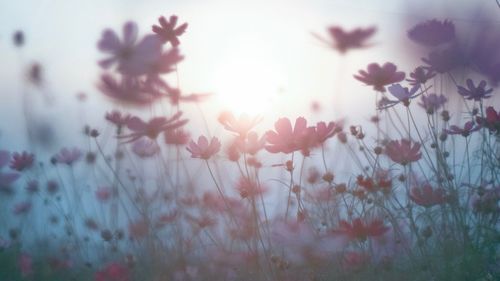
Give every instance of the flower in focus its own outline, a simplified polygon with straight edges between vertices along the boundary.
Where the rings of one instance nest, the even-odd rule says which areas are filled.
[[[106,266],[105,268],[100,271],[96,272],[94,277],[94,281],[127,281],[131,280],[129,271],[127,267],[119,263],[114,262],[116,263],[111,263]]]
[[[390,228],[385,226],[382,220],[378,219],[374,219],[368,222],[364,222],[361,218],[356,218],[350,223],[345,220],[341,220],[337,229],[332,230],[332,234],[342,235],[345,236],[351,240],[359,240],[363,241],[370,237],[374,237],[382,235],[388,231]]]
[[[160,150],[160,148],[158,144],[154,140],[147,138],[142,138],[136,141],[135,141],[132,147],[132,151],[138,156],[141,158],[148,158],[153,156],[157,154]]]
[[[186,148],[191,154],[191,158],[198,158],[206,160],[210,158],[215,154],[220,151],[221,145],[220,141],[214,137],[210,141],[204,136],[200,136],[196,144],[192,139]]]
[[[467,84],[467,88],[461,87],[463,86],[458,86],[458,93],[468,100],[480,101],[482,99],[491,97],[491,93],[493,92],[493,88],[487,89],[486,90],[487,83],[483,80],[479,83],[477,87],[476,87],[474,83],[471,79],[467,79],[466,84]]]
[[[258,122],[262,119],[257,117],[251,118],[247,114],[242,114],[237,120],[231,112],[224,112],[219,115],[218,121],[222,124],[226,130],[233,132],[239,135],[240,137],[245,138],[248,132],[254,127],[255,127]]]
[[[498,112],[491,106],[490,106],[486,108],[486,116],[485,118],[477,116],[476,121],[480,126],[490,129],[489,130],[490,132],[500,134],[500,111]]]
[[[476,125],[473,121],[469,121],[465,123],[463,128],[461,128],[455,125],[450,126],[450,129],[445,129],[445,132],[449,133],[447,134],[457,135],[461,135],[464,137],[468,137],[472,132],[477,131],[481,128],[477,123]]]
[[[388,157],[393,161],[402,165],[405,165],[409,163],[417,161],[421,158],[421,154],[420,149],[421,145],[418,143],[413,143],[409,140],[405,139],[397,140],[393,140],[387,143],[385,148],[385,152]]]
[[[419,44],[429,47],[435,47],[442,44],[452,42],[455,38],[455,27],[453,23],[449,20],[439,21],[435,19],[418,24],[414,27],[408,31],[408,37],[413,41]]]
[[[431,207],[435,205],[439,205],[445,203],[447,199],[444,188],[434,188],[429,184],[425,184],[419,187],[413,187],[409,195],[410,199],[420,206],[427,207]]]
[[[34,154],[30,153],[23,151],[25,152],[19,153],[13,153],[11,162],[10,163],[10,168],[14,170],[16,170],[20,172],[26,169],[28,169],[33,165],[34,159],[35,158]]]
[[[387,62],[382,67],[376,63],[369,64],[367,70],[360,70],[358,75],[354,75],[354,78],[368,85],[373,86],[374,90],[381,92],[385,92],[385,86],[389,84],[400,82],[405,78],[405,72],[397,71],[397,67],[393,63]]]
[[[281,152],[287,154],[300,150],[305,156],[309,155],[309,149],[317,144],[315,127],[307,127],[307,122],[304,117],[297,118],[293,129],[289,118],[280,118],[275,124],[275,131],[268,131],[266,134],[266,139],[269,144],[264,148],[269,152],[274,153],[279,153]]]
[[[175,15],[171,15],[168,21],[164,16],[159,17],[158,21],[159,21],[160,26],[156,25],[152,25],[152,31],[157,34],[157,36],[163,43],[170,42],[173,47],[177,47],[180,43],[178,36],[181,36],[186,30],[189,24],[184,23],[177,27],[176,28],[178,17]]]
[[[421,100],[418,104],[425,109],[428,114],[432,114],[438,110],[440,108],[447,102],[447,98],[445,96],[441,95],[434,94],[430,94],[428,95],[423,95],[421,96]]]
[[[410,78],[405,80],[409,82],[409,84],[413,86],[421,84],[425,84],[429,79],[431,79],[436,76],[436,73],[431,69],[427,67],[420,66],[416,68],[415,67],[414,71],[409,74]]]
[[[57,163],[62,163],[67,165],[70,166],[75,162],[82,158],[82,151],[77,148],[67,149],[69,148],[62,148],[59,153],[54,156],[54,160],[55,159]]]
[[[127,135],[117,136],[120,138],[129,139],[125,142],[133,142],[143,137],[147,137],[153,140],[155,140],[161,132],[169,130],[174,130],[184,125],[189,121],[186,119],[180,119],[182,115],[181,110],[169,118],[161,117],[156,117],[151,119],[147,122],[145,122],[138,117],[133,117],[128,120],[127,127],[133,132]]]
[[[332,41],[327,40],[313,33],[314,36],[326,44],[330,47],[337,50],[342,54],[346,53],[348,50],[365,48],[371,46],[365,42],[376,32],[376,27],[362,28],[357,28],[351,31],[344,31],[341,27],[337,26],[332,26],[328,28],[328,32],[332,40]]]
[[[133,22],[126,22],[123,27],[123,40],[120,40],[118,36],[114,31],[107,29],[103,32],[102,37],[98,43],[98,47],[102,52],[110,54],[110,57],[99,61],[100,66],[104,68],[109,68],[112,64],[117,63],[118,65],[118,71],[123,74],[136,76],[145,74],[148,71],[151,64],[158,60],[161,54],[161,45],[156,36],[152,35],[145,36],[145,37],[137,43],[137,35],[138,31],[137,24]]]

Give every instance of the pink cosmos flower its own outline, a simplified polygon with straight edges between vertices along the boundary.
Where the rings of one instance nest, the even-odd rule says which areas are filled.
[[[39,189],[39,182],[36,180],[31,180],[27,182],[26,186],[26,190],[29,194],[33,194],[38,193]]]
[[[122,114],[120,111],[114,110],[113,111],[106,113],[105,118],[107,120],[113,124],[119,127],[122,127],[126,125],[131,117],[129,114]]]
[[[259,183],[254,180],[247,177],[240,177],[236,186],[236,188],[242,198],[252,198],[263,193],[267,190],[259,184]]]
[[[32,257],[29,255],[25,253],[23,253],[19,256],[18,263],[21,273],[22,276],[25,277],[29,276],[33,274],[33,266]]]
[[[200,136],[196,144],[192,139],[189,143],[187,149],[191,154],[191,158],[198,158],[202,159],[207,160],[220,151],[221,145],[220,141],[214,136],[210,141],[204,136]]]
[[[485,99],[491,97],[493,90],[492,88],[488,89],[486,89],[487,83],[483,80],[479,83],[477,87],[475,86],[473,81],[471,79],[467,79],[466,84],[467,84],[467,88],[461,87],[463,86],[458,86],[458,93],[468,100],[481,101],[479,100]]]
[[[113,191],[112,187],[106,186],[99,186],[95,192],[96,198],[100,201],[104,203],[110,199],[113,193]]]
[[[257,133],[252,131],[248,133],[244,139],[240,138],[236,138],[234,141],[234,146],[237,150],[237,152],[246,153],[252,155],[254,155],[262,149],[264,148],[266,141],[266,135],[262,135],[259,139],[259,137]]]
[[[16,173],[6,173],[1,171],[1,169],[9,163],[10,158],[10,154],[8,151],[0,150],[0,191],[5,191],[3,192],[11,193],[10,185],[17,180],[20,176],[20,174]]]
[[[153,156],[160,152],[160,148],[156,141],[153,140],[148,138],[143,137],[136,141],[134,143],[132,146],[132,150],[135,154],[141,158],[148,158]]]
[[[31,202],[27,201],[23,202],[21,202],[14,205],[13,212],[13,214],[18,215],[20,215],[25,214],[31,210],[32,204]]]
[[[179,48],[172,48],[162,53],[163,54],[159,58],[150,65],[149,72],[147,77],[149,81],[153,81],[162,85],[168,85],[162,81],[159,77],[159,75],[169,73],[176,70],[177,64],[181,62],[184,58],[180,53]]]
[[[82,155],[82,151],[77,148],[67,149],[69,148],[62,148],[59,153],[54,156],[54,158],[57,162],[58,163],[62,163],[67,165],[70,166],[77,161],[81,159]]]
[[[382,67],[376,63],[369,64],[367,71],[361,70],[359,71],[359,75],[354,75],[354,78],[368,85],[373,86],[374,90],[381,92],[385,92],[385,86],[389,84],[400,82],[405,78],[405,73],[398,71],[396,67],[393,63],[387,62]]]
[[[408,31],[408,37],[413,41],[419,44],[430,47],[435,47],[442,44],[452,42],[455,38],[455,28],[453,23],[449,20],[439,21],[434,19],[424,22],[420,23]]]
[[[433,70],[427,67],[420,66],[416,68],[415,69],[415,70],[409,74],[410,78],[405,80],[409,82],[409,84],[413,86],[421,84],[425,84],[428,80],[433,78],[436,74]]]
[[[101,76],[101,80],[98,87],[103,94],[117,102],[132,106],[145,106],[151,104],[159,99],[164,97],[164,95],[160,95],[154,92],[141,81],[135,78],[127,77],[122,77],[119,81],[110,75],[106,74]]]
[[[189,142],[190,138],[190,136],[189,132],[185,131],[182,129],[177,129],[175,130],[168,130],[164,132],[164,139],[166,144],[179,145],[185,145]]]
[[[498,112],[491,106],[490,106],[486,108],[486,116],[485,118],[481,117],[477,117],[476,120],[479,125],[483,127],[488,128],[490,132],[500,134],[500,111]]]
[[[472,121],[469,121],[465,123],[463,128],[461,128],[455,125],[450,126],[450,129],[445,129],[444,131],[452,135],[462,135],[463,137],[467,137],[473,132],[478,131],[481,127],[480,125],[476,124]]]
[[[127,135],[119,136],[119,138],[127,139],[126,143],[127,142],[133,142],[143,137],[147,137],[153,140],[155,140],[161,132],[168,130],[174,130],[184,125],[189,121],[186,119],[180,119],[182,115],[181,110],[169,118],[161,117],[157,117],[150,119],[147,123],[138,117],[133,117],[128,120],[127,127],[133,132]]]
[[[247,133],[260,122],[261,118],[257,117],[252,118],[245,114],[240,115],[238,119],[234,117],[234,115],[230,112],[223,112],[218,116],[218,121],[223,125],[225,129],[231,132],[235,133],[242,138],[246,137]]]
[[[313,33],[314,36],[327,45],[343,54],[352,49],[359,49],[371,46],[365,42],[376,32],[376,27],[361,28],[357,28],[351,31],[344,31],[341,27],[337,26],[332,26],[328,28],[328,32],[330,36],[331,41],[325,39],[320,36]]]
[[[146,74],[153,63],[158,60],[161,54],[161,45],[156,36],[152,35],[145,36],[145,37],[137,43],[137,37],[138,29],[136,23],[132,22],[126,22],[123,27],[123,40],[120,40],[118,36],[114,31],[107,29],[103,32],[101,40],[98,43],[99,50],[110,55],[110,57],[102,60],[98,63],[104,68],[108,68],[116,62],[118,65],[118,71],[123,74],[135,76]]]
[[[390,157],[392,161],[393,161],[402,165],[405,165],[409,163],[417,161],[421,158],[421,154],[420,149],[421,145],[418,143],[412,143],[411,140],[403,139],[398,141],[394,140],[387,143],[385,150],[386,155]]]
[[[130,273],[127,267],[119,263],[114,262],[109,264],[103,269],[100,271],[96,272],[94,277],[94,281],[127,281],[131,280],[130,277]]]
[[[442,188],[432,188],[431,184],[426,183],[421,186],[417,187],[413,187],[409,195],[410,199],[420,206],[427,207],[431,207],[435,205],[445,204],[447,200],[445,190]]]
[[[316,139],[319,144],[323,143],[328,139],[334,136],[339,130],[342,126],[342,125],[335,122],[330,122],[327,124],[322,121],[317,123],[315,129]]]
[[[387,232],[390,228],[385,226],[382,220],[378,219],[373,219],[369,222],[365,222],[360,218],[356,218],[350,223],[345,220],[341,220],[337,229],[332,230],[332,234],[338,234],[343,235],[352,240],[359,240],[364,241],[369,237],[373,237],[380,236]]]
[[[279,153],[281,152],[287,154],[300,150],[305,156],[309,155],[309,149],[317,144],[315,127],[307,127],[307,123],[306,118],[300,117],[296,119],[295,125],[292,129],[291,121],[287,118],[280,118],[275,124],[276,131],[268,131],[266,134],[266,139],[269,144],[264,148],[269,152],[274,153]]]
[[[178,36],[181,36],[186,30],[189,24],[184,23],[176,28],[178,18],[176,15],[172,15],[169,20],[166,20],[164,16],[159,17],[158,22],[159,20],[160,26],[156,25],[152,25],[152,31],[157,34],[157,36],[163,43],[170,42],[173,47],[177,47],[180,43]]]
[[[425,109],[428,114],[432,114],[438,110],[440,108],[447,102],[447,98],[445,96],[441,95],[434,94],[430,94],[428,95],[423,95],[421,96],[421,100],[418,104]]]
[[[35,158],[34,154],[30,153],[23,151],[25,152],[19,153],[13,153],[11,162],[10,163],[10,168],[14,170],[16,170],[20,172],[33,166],[34,158]]]

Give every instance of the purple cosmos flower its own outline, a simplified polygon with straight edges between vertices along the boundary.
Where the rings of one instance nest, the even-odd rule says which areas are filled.
[[[389,84],[400,82],[406,77],[404,72],[397,71],[397,67],[393,63],[387,62],[381,67],[378,63],[373,63],[368,65],[367,71],[360,70],[358,75],[354,75],[354,78],[368,85],[373,86],[374,90],[381,92],[385,92],[385,86]]]
[[[160,133],[169,130],[174,130],[184,125],[189,121],[186,119],[181,119],[182,114],[183,113],[179,111],[170,118],[162,117],[157,117],[150,119],[147,123],[138,117],[131,117],[126,126],[133,132],[127,135],[120,136],[118,137],[128,139],[127,142],[133,142],[143,137],[147,137],[153,140],[157,138]]]
[[[135,141],[132,147],[132,151],[138,156],[141,158],[148,158],[153,156],[157,154],[160,150],[160,148],[156,141],[152,140],[148,138],[142,138],[136,141]]]
[[[186,30],[189,24],[184,23],[176,28],[178,18],[176,15],[172,15],[167,21],[163,15],[158,20],[161,26],[155,25],[152,26],[152,31],[157,34],[157,36],[163,43],[170,42],[173,47],[177,47],[180,43],[178,37],[182,35]]]
[[[457,67],[465,64],[466,58],[463,53],[458,46],[454,45],[442,50],[436,50],[430,53],[427,58],[422,58],[422,61],[429,65],[430,69],[439,73],[445,73],[451,71]]]
[[[1,171],[1,169],[9,163],[10,157],[10,153],[7,151],[0,150],[0,190],[9,194],[13,192],[11,189],[11,184],[17,180],[20,176],[20,174],[16,173],[6,173]]]
[[[477,124],[476,125],[473,121],[469,121],[465,123],[463,128],[461,128],[455,125],[450,126],[450,129],[445,129],[445,132],[449,133],[447,134],[457,135],[461,135],[464,137],[468,137],[472,132],[477,131],[482,127]]]
[[[415,70],[408,75],[412,78],[406,79],[412,86],[420,84],[425,84],[429,79],[433,78],[436,74],[433,70],[428,67],[418,66],[420,67],[415,68]]]
[[[447,102],[447,98],[442,95],[430,94],[428,95],[423,95],[421,96],[421,100],[418,104],[425,109],[428,114],[432,114],[435,112]]]
[[[467,85],[467,89],[461,86],[458,86],[458,93],[468,100],[480,101],[482,99],[491,97],[491,93],[493,92],[493,88],[487,89],[486,90],[487,83],[483,80],[479,83],[477,87],[476,87],[474,83],[471,79],[467,79],[466,83]]]
[[[455,38],[455,28],[453,23],[449,20],[439,21],[435,19],[418,24],[408,31],[408,37],[413,41],[419,44],[429,47],[435,47],[442,44],[452,42]]]
[[[342,54],[346,53],[348,50],[355,49],[359,49],[369,47],[369,44],[366,44],[366,42],[376,31],[376,27],[362,28],[357,28],[351,31],[344,31],[341,27],[337,26],[332,26],[328,28],[328,32],[332,41],[325,39],[318,35],[314,34],[313,35],[320,40],[332,48],[338,50]]]
[[[77,148],[67,149],[69,148],[62,148],[58,154],[54,156],[54,158],[57,162],[58,163],[63,163],[69,166],[70,166],[77,161],[82,158],[82,151]]]
[[[106,74],[101,76],[101,80],[98,87],[106,96],[111,98],[116,101],[125,105],[138,106],[146,106],[151,104],[164,96],[163,96],[151,91],[143,82],[133,78],[125,77],[119,80],[110,75]]]
[[[12,169],[20,172],[26,169],[28,169],[33,165],[34,159],[35,158],[34,154],[30,153],[23,151],[25,152],[19,153],[15,153],[12,155],[12,159],[10,163],[10,168]]]

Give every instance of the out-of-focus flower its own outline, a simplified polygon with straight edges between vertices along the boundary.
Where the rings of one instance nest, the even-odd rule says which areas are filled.
[[[405,165],[409,163],[417,161],[421,158],[421,154],[420,149],[421,145],[418,143],[413,143],[409,140],[405,139],[397,140],[393,140],[387,143],[385,147],[385,154],[393,161],[402,165]]]
[[[70,148],[62,148],[59,153],[54,156],[54,158],[57,162],[58,163],[62,163],[67,165],[70,166],[77,161],[81,159],[82,155],[82,153],[80,149],[76,148],[68,149]]]
[[[442,44],[449,43],[455,40],[455,27],[453,23],[449,20],[439,21],[434,19],[432,20],[426,21],[418,24],[408,31],[408,37],[413,41],[419,44],[429,47],[434,47],[438,46]]]
[[[153,156],[157,154],[160,150],[160,148],[158,144],[154,140],[147,138],[143,137],[133,143],[132,147],[132,151],[138,156],[141,158],[148,158]]]
[[[433,70],[428,67],[418,66],[420,67],[415,68],[414,71],[409,74],[410,78],[405,80],[409,82],[409,84],[413,86],[421,84],[425,84],[429,79],[431,79],[436,76],[436,74]]]
[[[338,228],[332,230],[332,234],[341,235],[345,236],[351,240],[359,240],[363,241],[370,237],[374,237],[382,235],[388,231],[390,228],[385,226],[382,220],[378,219],[373,219],[367,222],[364,221],[360,218],[356,218],[350,223],[345,220],[340,220]]]
[[[166,92],[161,92],[159,93],[163,95],[169,99],[170,104],[177,106],[180,102],[189,102],[196,103],[204,101],[204,100],[212,95],[213,94],[207,93],[194,93],[186,95],[182,94],[180,90],[176,88],[169,87],[167,84],[165,87],[164,85],[165,91]]]
[[[293,130],[290,120],[287,118],[280,118],[275,124],[275,131],[268,131],[266,134],[266,139],[269,144],[264,148],[269,152],[274,153],[280,153],[280,152],[288,154],[300,150],[305,156],[309,155],[309,150],[317,144],[315,127],[308,127],[306,119],[302,117],[297,118]]]
[[[9,163],[10,158],[10,154],[8,151],[0,150],[0,191],[8,193],[12,193],[13,191],[10,186],[14,182],[20,177],[20,174],[16,173],[10,173],[2,172],[1,169]]]
[[[164,133],[164,139],[166,144],[179,145],[185,145],[189,142],[190,138],[190,133],[182,129],[177,129],[175,130],[166,130]]]
[[[33,62],[29,67],[28,72],[27,70],[28,81],[30,82],[34,85],[40,87],[43,85],[43,69],[40,63],[36,62]]]
[[[169,73],[176,70],[177,64],[185,58],[180,53],[179,48],[172,48],[162,53],[160,57],[150,65],[148,74],[148,79],[158,83],[161,85],[167,85],[162,80],[160,81],[159,75]]]
[[[426,183],[421,186],[413,187],[409,195],[410,199],[417,204],[424,207],[431,207],[435,205],[438,205],[446,203],[447,199],[445,191],[443,188],[432,188],[431,184]]]
[[[445,129],[444,131],[449,134],[456,135],[462,135],[463,137],[467,137],[473,132],[477,131],[481,128],[477,123],[476,125],[473,121],[469,121],[465,123],[463,128],[461,128],[455,125],[450,126],[450,129]]]
[[[107,120],[113,124],[117,126],[121,127],[125,126],[131,117],[129,114],[123,114],[119,111],[117,110],[113,110],[113,111],[106,113],[105,118]]]
[[[14,33],[13,38],[14,45],[17,47],[21,47],[23,46],[25,42],[25,38],[24,33],[20,30],[19,30]]]
[[[473,199],[472,203],[473,211],[485,214],[496,213],[500,211],[499,203],[500,201],[500,187],[491,187],[493,188],[484,189],[480,195]]]
[[[33,263],[32,258],[29,254],[23,253],[19,256],[18,261],[18,263],[21,273],[22,276],[25,277],[29,276],[33,274]]]
[[[237,120],[231,112],[224,112],[219,115],[218,120],[224,127],[227,130],[235,133],[242,138],[245,138],[248,132],[260,122],[261,118],[257,117],[252,118],[246,114],[242,114]]]
[[[21,153],[13,153],[11,162],[10,163],[10,168],[16,170],[20,172],[26,169],[29,169],[33,164],[35,156],[34,154],[25,151]]]
[[[114,262],[109,264],[103,269],[100,271],[96,272],[94,277],[94,281],[127,281],[131,280],[130,277],[130,273],[127,267],[119,263]]]
[[[204,136],[200,136],[196,144],[192,139],[189,143],[187,149],[191,154],[191,158],[198,158],[202,159],[207,160],[220,151],[221,145],[220,141],[214,136],[210,141]]]
[[[429,65],[429,69],[441,74],[444,73],[449,72],[453,70],[459,66],[464,65],[467,58],[464,55],[459,46],[453,45],[441,50],[435,50],[431,52],[427,58],[422,58],[422,61]]]
[[[31,180],[27,182],[26,186],[26,190],[28,193],[29,194],[34,194],[39,192],[39,182],[36,180]]]
[[[130,237],[134,239],[140,239],[148,235],[149,231],[149,225],[147,221],[142,219],[138,219],[140,220],[134,221],[129,223],[129,227],[128,228]]]
[[[476,121],[480,126],[490,129],[489,130],[490,132],[500,134],[500,111],[498,112],[491,106],[490,106],[486,108],[486,116],[485,118],[477,116]]]
[[[31,210],[32,204],[30,201],[24,201],[26,202],[21,202],[14,205],[13,210],[13,214],[18,215],[20,215],[25,214]]]
[[[259,183],[254,180],[247,177],[240,177],[236,186],[236,188],[242,198],[252,198],[261,194],[267,190],[259,184],[261,183]]]
[[[181,110],[169,118],[163,117],[157,117],[150,119],[147,123],[138,117],[131,117],[127,123],[127,127],[133,132],[127,135],[118,136],[119,138],[126,139],[126,142],[133,142],[143,137],[147,137],[153,140],[155,140],[161,132],[168,130],[174,130],[184,125],[189,121],[186,119],[180,119],[182,115]]]
[[[493,88],[487,89],[486,90],[487,83],[483,80],[479,83],[477,87],[476,87],[474,83],[471,79],[467,79],[466,84],[467,84],[467,88],[460,86],[456,87],[458,88],[458,93],[468,100],[481,101],[479,100],[491,97],[491,93],[493,92]]]
[[[352,49],[359,49],[371,46],[365,42],[376,32],[376,27],[361,28],[357,28],[351,31],[346,31],[338,26],[332,26],[328,28],[328,32],[331,40],[325,39],[322,37],[313,33],[314,36],[327,45],[343,54]]]
[[[99,186],[95,192],[96,198],[101,202],[106,202],[110,199],[113,194],[113,188],[108,186]]]
[[[98,86],[102,93],[108,97],[116,101],[125,105],[138,106],[144,106],[149,105],[161,98],[165,97],[165,95],[160,95],[155,92],[152,93],[149,88],[145,86],[143,82],[131,77],[124,77],[118,81],[111,75],[106,74],[101,76],[101,80]]]
[[[357,270],[361,268],[365,265],[370,262],[370,256],[365,253],[349,251],[345,253],[344,253],[342,266],[343,265],[344,269],[349,270]]]
[[[397,71],[397,67],[393,63],[387,62],[382,67],[376,63],[368,64],[367,71],[363,70],[360,70],[358,75],[354,75],[354,78],[366,84],[366,85],[373,86],[374,91],[384,92],[386,91],[385,86],[391,84],[395,83],[400,82],[405,78],[405,72]]]
[[[420,87],[419,85],[416,85],[409,89],[407,87],[403,87],[399,84],[394,84],[390,86],[389,85],[388,89],[391,94],[392,95],[398,99],[398,101],[390,101],[389,99],[389,103],[393,104],[397,104],[398,102],[402,102],[405,106],[409,106],[410,100],[418,96],[418,94],[417,93]]]
[[[440,108],[447,102],[447,98],[445,96],[441,95],[434,94],[430,94],[428,95],[423,95],[421,96],[421,100],[418,104],[425,109],[428,114],[432,114],[438,110]]]
[[[110,54],[110,57],[100,61],[99,64],[104,68],[109,68],[112,64],[117,63],[118,65],[118,71],[123,74],[136,76],[146,74],[148,71],[151,65],[157,61],[161,54],[161,44],[157,37],[153,35],[146,36],[137,43],[137,37],[138,29],[136,23],[132,22],[126,22],[123,27],[123,40],[120,40],[118,36],[114,31],[107,29],[103,32],[102,37],[98,43],[98,47],[102,52]]]
[[[178,17],[175,15],[171,15],[168,21],[164,16],[159,17],[158,21],[159,21],[160,26],[156,25],[152,25],[152,31],[157,34],[157,36],[163,43],[170,42],[173,47],[177,47],[180,43],[178,37],[182,35],[186,30],[189,24],[184,23],[177,27],[176,28]]]
[[[51,194],[51,195],[56,193],[59,189],[59,185],[57,181],[53,180],[48,180],[46,184],[46,187],[47,193]]]
[[[322,121],[317,123],[315,129],[316,139],[319,144],[323,143],[328,139],[332,137],[339,131],[339,124],[335,122],[330,122],[327,124]],[[340,125],[341,128],[343,126],[341,125]]]

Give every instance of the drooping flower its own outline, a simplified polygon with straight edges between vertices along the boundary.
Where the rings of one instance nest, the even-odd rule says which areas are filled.
[[[14,170],[16,170],[20,172],[33,166],[34,158],[35,158],[34,154],[24,151],[21,153],[13,153],[11,162],[10,163],[10,168]]]
[[[360,218],[356,218],[350,223],[345,220],[341,220],[338,227],[336,229],[332,230],[332,234],[342,235],[345,236],[351,240],[359,240],[363,241],[370,237],[374,237],[382,235],[388,231],[390,228],[385,226],[382,220],[378,219],[373,219],[369,221],[364,221]]]
[[[240,115],[238,119],[230,112],[224,112],[219,115],[218,120],[224,127],[228,131],[235,133],[242,138],[245,138],[248,132],[260,122],[261,118],[257,117],[252,118],[245,114]]]
[[[137,37],[138,29],[136,23],[132,22],[126,22],[123,27],[123,40],[120,40],[118,36],[114,31],[107,29],[103,32],[101,40],[98,43],[99,50],[110,55],[110,57],[102,60],[98,63],[104,68],[108,68],[116,62],[118,65],[118,71],[123,74],[136,76],[146,74],[150,68],[151,64],[158,60],[161,54],[161,45],[156,36],[152,35],[146,36],[137,43]]]
[[[125,105],[136,106],[144,106],[149,105],[166,96],[164,95],[160,95],[156,92],[152,92],[150,88],[146,87],[143,82],[135,78],[127,77],[122,77],[119,81],[112,76],[107,74],[101,75],[101,80],[98,87],[103,94],[117,102]]]
[[[204,136],[200,136],[196,144],[192,139],[186,148],[191,154],[191,158],[198,158],[202,159],[207,160],[220,151],[221,145],[220,141],[214,136],[210,141]]]
[[[472,121],[469,121],[465,123],[463,128],[461,128],[455,125],[450,126],[450,129],[445,129],[445,132],[449,133],[447,134],[458,135],[462,135],[463,137],[467,137],[473,132],[477,131],[482,127]]]
[[[178,17],[175,15],[171,15],[168,21],[164,16],[159,17],[158,21],[159,21],[160,26],[156,25],[152,25],[152,31],[157,34],[157,36],[163,43],[170,42],[173,47],[177,47],[180,43],[178,37],[182,35],[186,30],[189,24],[184,23],[177,27],[176,28]]]
[[[156,141],[153,140],[148,138],[143,137],[136,141],[134,143],[132,146],[132,150],[135,154],[141,158],[148,158],[153,156],[157,154],[160,150],[160,148]]]
[[[181,110],[169,118],[163,117],[157,117],[151,118],[147,123],[138,117],[131,117],[127,123],[127,127],[133,132],[127,135],[119,136],[117,137],[121,138],[126,139],[126,142],[133,142],[143,137],[147,137],[153,140],[157,138],[159,134],[167,130],[174,130],[184,125],[189,121],[186,119],[181,119],[182,114]]]
[[[354,75],[354,78],[368,85],[373,87],[375,91],[384,92],[386,91],[385,86],[391,84],[395,83],[400,82],[405,78],[405,72],[397,71],[397,67],[393,63],[387,62],[382,67],[376,63],[369,64],[367,70],[360,70],[358,75]]]
[[[487,128],[490,132],[500,134],[500,111],[498,112],[491,106],[490,106],[486,108],[486,116],[485,118],[477,116],[476,121],[480,126]]]
[[[438,110],[440,108],[447,102],[447,98],[445,96],[441,95],[434,94],[430,94],[428,95],[423,95],[421,96],[421,100],[418,104],[425,109],[428,114],[432,114]]]
[[[281,152],[287,154],[300,150],[306,157],[309,153],[309,149],[317,144],[315,127],[308,127],[306,119],[302,117],[296,119],[295,125],[292,129],[291,121],[287,118],[280,118],[275,124],[276,131],[269,131],[266,133],[266,137],[268,144],[265,148],[268,152],[275,153],[279,153]]]
[[[385,154],[393,161],[402,165],[405,165],[409,163],[417,161],[421,158],[421,154],[420,149],[421,145],[418,143],[413,143],[409,140],[405,139],[397,140],[393,140],[387,143],[385,149]]]
[[[466,84],[467,84],[467,88],[460,86],[458,86],[458,93],[468,100],[481,101],[479,100],[491,97],[491,93],[493,92],[493,88],[487,89],[486,90],[487,83],[483,80],[479,83],[477,87],[476,87],[474,83],[471,79],[467,79]]]
[[[74,163],[81,159],[82,155],[82,154],[81,150],[75,147],[71,149],[67,148],[62,148],[59,153],[54,156],[54,160],[55,159],[57,163],[61,163],[70,166]]]
[[[426,183],[421,186],[413,187],[409,195],[410,199],[417,204],[424,207],[431,207],[435,205],[438,205],[446,203],[447,199],[445,191],[443,188],[433,188],[430,184]]]
[[[405,80],[408,81],[410,85],[415,86],[415,85],[424,84],[429,80],[436,76],[436,74],[433,70],[428,67],[419,66],[414,69],[415,70],[408,75],[411,77]]]
[[[346,31],[338,26],[332,26],[328,28],[328,32],[330,36],[330,40],[325,39],[320,36],[313,33],[314,36],[330,47],[338,51],[343,54],[352,49],[359,49],[371,46],[365,42],[376,32],[376,27],[361,28],[357,28],[351,31]]]
[[[429,47],[435,47],[447,43],[452,42],[455,38],[455,28],[453,23],[448,20],[440,21],[433,19],[418,24],[408,31],[408,37],[413,41],[419,44]]]
[[[103,269],[95,273],[94,280],[95,281],[127,281],[131,280],[130,277],[130,273],[127,267],[119,263],[114,262],[109,264]]]

